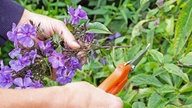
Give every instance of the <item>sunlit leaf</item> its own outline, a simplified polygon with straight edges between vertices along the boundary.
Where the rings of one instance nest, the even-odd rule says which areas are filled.
[[[139,22],[133,27],[131,40],[132,42],[133,40],[136,36],[142,35],[140,34],[142,33],[144,28],[143,29],[143,25],[144,23],[150,21],[148,20],[143,20]]]
[[[151,51],[150,49],[150,55],[152,56],[154,60],[158,62],[163,63],[164,59],[163,54],[157,51],[152,49]]]
[[[129,80],[134,84],[132,85],[138,85],[136,86],[141,85],[151,85],[159,87],[162,86],[162,83],[155,77],[151,75],[139,74],[134,76]]]
[[[190,83],[185,85],[179,90],[181,93],[188,92],[192,92],[192,83]]]
[[[106,26],[99,22],[93,22],[95,23],[90,23],[90,25],[87,31],[85,32],[89,33],[94,32],[92,33],[106,34],[112,34],[108,29]]]
[[[186,73],[182,73],[184,72],[177,66],[173,64],[165,64],[164,67],[169,73],[176,75],[180,77],[186,82],[190,82],[188,77]]]
[[[189,53],[184,57],[180,59],[180,61],[183,65],[188,66],[192,66],[192,52]]]
[[[132,108],[145,108],[145,103],[141,102],[134,102],[132,106]]]
[[[179,17],[176,24],[175,34],[174,41],[174,52],[175,56],[178,55],[185,45],[186,43],[187,42],[192,30],[192,8],[191,3],[192,5],[192,0],[188,0],[188,1],[187,5],[185,5],[180,13]]]
[[[147,107],[148,106],[147,108],[163,108],[166,103],[167,102],[164,102],[162,98],[159,94],[155,93],[154,94],[153,93],[149,99]]]

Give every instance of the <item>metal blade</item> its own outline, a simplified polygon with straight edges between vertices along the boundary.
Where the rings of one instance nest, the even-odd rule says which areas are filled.
[[[146,48],[138,54],[136,56],[133,60],[130,61],[125,64],[126,65],[130,64],[133,68],[138,64],[146,53],[149,48],[150,44],[148,44]]]

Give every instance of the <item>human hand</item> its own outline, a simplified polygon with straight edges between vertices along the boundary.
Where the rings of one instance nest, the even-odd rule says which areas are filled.
[[[4,108],[55,108],[122,108],[123,106],[121,99],[113,95],[109,94],[98,88],[97,88],[90,84],[85,82],[76,82],[74,83],[70,83],[64,86],[58,86],[45,88],[33,89],[14,90],[12,89],[0,89],[1,98],[0,99],[0,106]]]
[[[53,93],[50,93],[52,94],[48,96],[52,98],[46,98],[49,99],[49,107],[62,108],[122,108],[123,106],[121,99],[113,95],[109,94],[98,88],[97,88],[90,84],[86,82],[76,82],[74,83],[70,83],[62,87],[55,87],[51,88]]]
[[[31,12],[25,9],[23,14],[20,20],[18,25],[22,25],[28,23],[30,22],[28,21],[32,21],[36,26],[40,24],[40,29],[43,30],[43,34],[39,33],[38,33],[36,38],[33,39],[37,42],[40,40],[44,40],[51,36],[55,33],[59,34],[67,45],[69,45],[70,48],[75,49],[79,48],[80,46],[76,41],[74,37],[63,22],[56,19],[52,18],[42,15],[34,13]]]

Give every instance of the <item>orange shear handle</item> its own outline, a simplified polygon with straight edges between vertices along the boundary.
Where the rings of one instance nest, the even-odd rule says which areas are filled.
[[[114,94],[114,95],[120,91],[124,86],[126,83],[128,78],[128,74],[131,70],[131,66],[128,64],[129,65],[125,65],[125,61],[124,63],[122,63],[119,65],[117,67],[113,73],[101,83],[98,87],[103,90],[107,92],[107,93]]]

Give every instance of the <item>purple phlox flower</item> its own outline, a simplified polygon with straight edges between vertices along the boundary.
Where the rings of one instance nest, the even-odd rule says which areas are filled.
[[[33,86],[35,88],[43,88],[43,86],[40,82],[40,80],[36,80],[38,81],[34,81]]]
[[[77,9],[74,10],[72,7],[68,6],[68,13],[72,16],[70,18],[70,22],[72,22],[72,24],[78,24],[80,20],[80,19],[87,20],[88,18],[87,14],[83,9],[82,11],[80,4]]]
[[[90,43],[93,42],[94,38],[94,33],[88,33],[83,37],[83,41],[86,42]]]
[[[10,41],[14,42],[14,45],[16,49],[18,46],[17,41],[18,29],[15,23],[13,23],[12,26],[12,31],[7,32],[7,36]]]
[[[24,66],[21,62],[20,60],[11,60],[9,63],[9,64],[11,67],[11,69],[17,72],[23,69],[24,67]]]
[[[64,60],[62,59],[63,57],[64,56],[60,53],[55,52],[57,51],[53,51],[52,55],[48,58],[48,60],[52,65],[53,68],[58,68],[60,65],[60,67],[64,66]]]
[[[100,58],[99,60],[102,65],[106,65],[107,62],[106,58]]]
[[[77,69],[81,69],[82,66],[79,60],[75,57],[71,57],[70,62],[70,66],[72,70],[76,71]]]
[[[57,77],[56,81],[60,83],[61,84],[66,84],[71,82],[73,77],[74,77],[75,74],[74,71],[71,70],[66,68],[67,67],[59,67],[56,73]]]
[[[111,40],[112,40],[121,36],[122,35],[118,32],[113,35],[109,35],[108,39],[109,38]]]
[[[159,25],[159,19],[157,19],[154,21],[154,25],[157,26]]]
[[[31,60],[32,65],[33,64],[35,59],[39,57],[40,57],[37,53],[37,49],[33,50],[32,49],[30,53],[29,51],[29,56]]]
[[[27,72],[25,76],[26,77],[33,77],[33,72],[31,70],[27,70]]]
[[[4,66],[3,60],[0,60],[0,73],[6,73],[4,74],[11,73],[13,70],[8,66]]]
[[[29,52],[26,52],[25,55],[22,56],[18,56],[18,59],[24,67],[29,66],[31,63],[31,59],[30,61],[31,57],[29,56]]]
[[[51,45],[52,41],[49,40],[45,42],[43,41],[39,41],[38,44],[39,47],[42,52],[47,56],[51,55],[50,54],[53,50],[52,43]]]
[[[20,48],[16,48],[12,50],[9,54],[9,55],[12,59],[19,56],[21,51],[21,49]]]
[[[29,89],[34,88],[33,85],[33,84],[32,80],[28,77],[23,79],[22,78],[18,78],[14,79],[13,84],[14,82],[15,88],[16,89]]]
[[[24,47],[28,47],[31,48],[34,44],[34,40],[31,38],[36,36],[36,27],[34,26],[29,25],[31,24],[25,24],[25,25],[21,27],[20,34],[22,35],[18,36],[17,37],[17,38],[20,44],[24,46]]]
[[[0,71],[0,88],[10,88],[13,84],[13,80],[10,73],[1,73]]]

